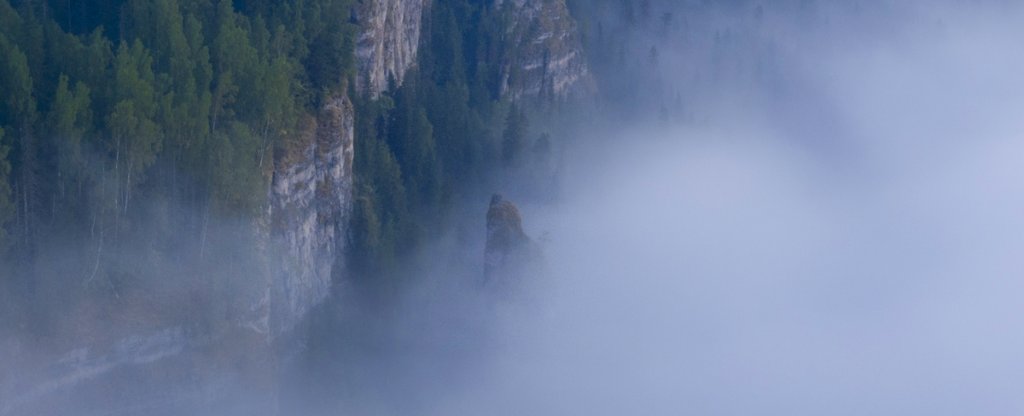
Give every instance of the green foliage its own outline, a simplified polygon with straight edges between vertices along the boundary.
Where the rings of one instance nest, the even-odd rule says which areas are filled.
[[[420,48],[418,66],[406,74],[400,87],[391,82],[390,88],[376,100],[362,97],[356,101],[356,138],[355,169],[357,184],[349,248],[351,264],[358,274],[383,278],[392,270],[394,261],[410,251],[444,221],[454,195],[483,184],[489,166],[502,158],[500,139],[487,128],[491,125],[501,125],[502,108],[500,87],[501,43],[509,8],[497,9],[487,2],[460,0],[439,0],[431,3],[422,37],[426,40]],[[526,121],[522,112],[514,111],[515,152],[519,152],[526,133]]]
[[[373,198],[373,190],[364,185],[355,191],[357,196],[354,202],[350,227],[350,243],[349,256],[351,260],[351,269],[363,273],[371,272],[380,268],[382,240],[381,220],[377,215],[378,209]]]
[[[6,230],[6,226],[13,216],[15,212],[14,206],[12,200],[12,191],[10,185],[11,165],[7,159],[10,149],[4,142],[4,130],[0,128],[0,254],[4,253],[9,243]]]
[[[59,187],[58,192],[63,194],[72,182],[77,183],[83,180],[80,176],[86,169],[83,151],[83,139],[92,126],[92,115],[90,109],[91,105],[89,88],[81,81],[77,82],[73,90],[69,89],[69,78],[65,75],[61,75],[47,118],[47,125],[50,130],[46,133],[50,139],[50,151],[56,161],[56,181]]]
[[[0,125],[5,133],[0,144],[0,229],[11,231],[5,240],[18,242],[18,259],[31,264],[31,242],[63,233],[76,233],[95,245],[128,241],[134,224],[151,221],[168,230],[178,226],[192,238],[204,239],[208,213],[251,219],[265,208],[266,189],[277,153],[294,154],[298,133],[325,100],[346,93],[356,75],[356,19],[362,0],[103,0],[19,2],[17,7],[0,0]],[[404,76],[404,83],[375,98],[353,97],[356,107],[355,186],[349,247],[352,267],[368,277],[387,274],[444,220],[454,196],[483,182],[490,164],[522,153],[527,121],[520,111],[503,112],[500,74],[509,9],[478,0],[434,0],[425,17],[417,67]],[[175,218],[171,208],[153,214],[137,202],[143,194],[165,205],[198,207],[204,218]]]
[[[16,242],[18,261],[31,268],[34,241],[44,241],[58,234],[87,236],[93,246],[128,241],[135,223],[154,220],[200,237],[205,218],[175,218],[175,210],[166,210],[150,219],[147,204],[132,203],[142,196],[165,205],[198,207],[200,212],[246,218],[263,211],[275,149],[287,150],[301,120],[316,112],[324,95],[340,95],[355,71],[354,52],[356,29],[351,18],[354,0],[233,1],[229,0],[103,0],[19,2],[0,1],[0,125],[5,133],[0,149],[0,227],[11,232],[4,240]],[[387,183],[403,183],[395,159],[381,142],[382,171],[396,170],[382,175],[378,199],[396,203],[383,218],[390,230],[408,226],[405,189],[385,189]]]
[[[357,102],[355,134],[361,142],[355,148],[355,161],[354,169],[357,183],[349,254],[352,259],[352,267],[357,273],[365,275],[382,275],[394,266],[394,261],[411,242],[409,206],[400,166],[387,142],[381,136],[386,134],[387,116],[393,109],[393,103],[387,96],[379,100]]]
[[[245,99],[251,91],[242,87],[251,87],[254,83],[252,69],[256,66],[258,57],[255,50],[249,43],[246,32],[240,25],[239,19],[233,11],[230,0],[219,0],[216,17],[216,32],[211,49],[211,59],[215,75],[213,82],[211,125],[211,130],[216,130],[221,117],[235,117],[236,106],[240,110],[253,103]]]
[[[135,40],[130,48],[123,42],[119,48],[114,63],[114,80],[115,104],[107,123],[110,134],[106,145],[114,160],[114,173],[117,177],[118,200],[114,202],[113,207],[127,211],[133,189],[143,179],[147,168],[154,163],[161,146],[162,132],[155,120],[157,108],[156,93],[154,86],[155,77],[152,68],[152,58],[139,40]]]
[[[505,127],[502,140],[502,160],[505,165],[510,167],[516,165],[519,161],[524,148],[526,146],[525,139],[527,131],[527,120],[525,114],[517,106],[513,104],[508,111],[506,118]]]
[[[260,143],[247,124],[233,121],[227,130],[216,132],[211,139],[211,159],[213,163],[212,180],[212,191],[221,210],[230,213],[254,214],[257,207],[263,202],[261,197],[265,192],[265,183],[258,167],[259,159]]]
[[[4,59],[0,60],[0,128],[4,129],[11,145],[5,153],[11,169],[6,182],[18,198],[15,202],[16,210],[13,215],[21,222],[18,238],[28,246],[35,231],[30,219],[35,220],[39,203],[40,184],[38,178],[37,156],[38,146],[33,130],[38,119],[33,81],[27,55],[7,36],[0,34],[0,54]]]
[[[0,34],[0,54],[3,58],[0,62],[0,125],[16,126],[21,130],[35,121],[35,99],[33,95],[33,83],[27,57],[17,44],[3,34]]]
[[[388,124],[388,144],[394,153],[395,159],[404,174],[403,183],[405,189],[409,190],[412,204],[425,210],[436,210],[440,202],[440,168],[433,136],[433,127],[424,108],[418,102],[415,79],[413,78],[396,92],[395,107],[391,112]]]

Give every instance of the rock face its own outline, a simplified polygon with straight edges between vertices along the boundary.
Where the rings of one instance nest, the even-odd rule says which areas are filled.
[[[497,0],[498,7],[509,7],[514,15],[508,30],[508,43],[505,47],[507,54],[502,65],[502,94],[513,98],[530,97],[552,100],[586,92],[593,88],[575,21],[570,14],[565,0]]]
[[[357,89],[362,93],[367,93],[375,97],[387,88],[390,77],[400,85],[407,70],[415,64],[419,47],[423,13],[429,5],[429,0],[367,0],[359,9],[357,15],[360,31],[356,47],[358,74]]]
[[[507,43],[503,48],[506,52],[502,59],[501,94],[511,98],[534,97],[550,100],[561,99],[574,94],[588,92],[593,88],[575,21],[572,17],[564,0],[494,0],[497,8],[507,7],[512,16],[507,27]],[[407,70],[415,65],[420,44],[423,17],[430,5],[430,0],[368,0],[358,9],[357,20],[361,28],[356,47],[356,54],[358,70],[357,90],[375,97],[388,88],[389,78],[401,85]]]
[[[353,188],[354,113],[352,104],[345,95],[328,101],[322,108],[315,121],[309,120],[296,146],[295,155],[284,152],[276,157],[274,174],[269,199],[271,262],[270,284],[264,297],[257,307],[259,318],[250,326],[273,337],[290,329],[313,307],[329,295],[333,271],[343,265],[343,254]]]
[[[541,257],[539,249],[535,244],[524,232],[522,228],[522,220],[518,208],[512,203],[503,199],[501,195],[493,195],[487,214],[487,234],[484,258],[484,278],[487,285],[507,286],[538,265]]]

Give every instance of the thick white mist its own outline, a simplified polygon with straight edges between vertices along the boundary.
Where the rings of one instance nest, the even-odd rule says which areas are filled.
[[[569,166],[565,202],[557,207],[523,207],[529,233],[550,235],[545,247],[551,275],[536,285],[533,311],[508,314],[498,358],[480,369],[475,384],[446,398],[436,414],[553,415],[925,415],[1024,415],[1024,201],[1024,16],[1017,7],[967,2],[906,3],[900,6],[821,8],[814,22],[787,20],[766,6],[764,25],[756,34],[779,49],[775,64],[782,85],[737,87],[688,105],[707,108],[701,123],[614,131],[612,149]]]

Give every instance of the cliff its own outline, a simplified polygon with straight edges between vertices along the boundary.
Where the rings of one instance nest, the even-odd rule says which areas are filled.
[[[39,377],[24,380],[0,376],[0,414],[37,414],[39,409],[69,409],[83,397],[114,397],[123,389],[153,387],[155,398],[124,396],[124,409],[150,402],[155,409],[167,405],[165,401],[193,402],[199,407],[225,394],[228,386],[256,382],[255,391],[268,392],[264,400],[273,401],[273,380],[281,361],[280,344],[288,343],[307,314],[328,297],[345,264],[344,254],[353,193],[354,109],[348,97],[341,94],[323,102],[274,154],[267,195],[266,210],[253,221],[238,225],[245,235],[257,234],[252,251],[247,238],[239,251],[257,254],[256,266],[235,269],[238,259],[226,260],[224,270],[196,272],[195,287],[183,287],[162,298],[165,308],[141,301],[137,309],[150,314],[122,313],[120,318],[134,322],[94,343],[75,339],[67,354],[48,351],[33,354],[25,346],[3,356],[35,356],[31,363],[18,363],[19,374],[33,372]],[[586,89],[589,76],[574,23],[563,0],[508,0],[510,18],[502,63],[502,93],[511,97],[561,98]],[[357,91],[376,95],[388,88],[389,78],[400,84],[418,57],[424,12],[430,7],[430,0],[364,0],[355,12],[360,28],[356,47]],[[496,197],[488,212],[485,272],[488,283],[502,285],[514,281],[540,259],[538,246],[523,232],[520,214],[514,204]],[[212,239],[221,238],[221,245],[230,246],[231,234],[211,230]],[[14,359],[0,364],[0,373],[14,374]],[[197,391],[167,391],[161,387],[178,384]],[[224,250],[204,255],[215,263]],[[53,399],[72,391],[76,394],[56,403]],[[122,306],[129,301],[120,299],[115,309],[136,311]],[[89,315],[88,322],[106,323]]]
[[[256,319],[251,323],[252,327],[273,337],[289,330],[302,319],[306,312],[329,295],[333,272],[344,264],[343,255],[353,187],[354,109],[346,95],[330,99],[321,109],[315,120],[310,120],[290,152],[282,151],[276,156],[274,173],[270,190],[268,214],[270,226],[271,262],[270,280],[266,293],[256,306]]]
[[[554,100],[590,91],[593,87],[576,24],[564,0],[496,0],[495,6],[511,14],[506,32],[504,51],[501,64],[501,95],[515,98],[532,97]],[[390,79],[400,86],[407,71],[416,64],[423,25],[423,16],[430,6],[430,0],[371,0],[358,7],[356,19],[361,28],[356,47],[356,55],[358,71],[357,91],[375,96],[386,90]]]
[[[368,93],[374,97],[387,89],[390,77],[400,85],[407,70],[416,63],[420,40],[423,13],[430,0],[372,0],[364,3],[357,11],[357,19],[360,29],[356,47],[356,55],[358,71],[357,90],[361,93]]]
[[[585,93],[593,88],[576,24],[564,0],[497,0],[498,7],[505,7],[512,15],[507,33],[506,55],[502,62],[501,89],[503,95],[515,98],[534,97],[550,100],[562,99],[572,95]]]

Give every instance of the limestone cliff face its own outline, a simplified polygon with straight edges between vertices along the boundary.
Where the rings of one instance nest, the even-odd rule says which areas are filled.
[[[429,6],[429,0],[367,0],[359,8],[357,15],[360,31],[356,47],[358,74],[357,89],[361,92],[376,96],[388,87],[389,78],[393,78],[399,85],[402,81],[406,71],[415,64],[420,43],[421,25],[424,10]]]
[[[512,16],[507,31],[505,55],[502,59],[501,90],[503,95],[515,98],[526,97],[538,97],[551,100],[589,91],[592,87],[577,27],[564,0],[494,0],[497,8],[507,7]],[[357,18],[360,28],[356,49],[358,71],[357,90],[375,97],[388,88],[389,77],[400,86],[408,69],[415,65],[421,38],[423,16],[430,6],[430,0],[366,0],[357,10]]]
[[[354,110],[347,96],[340,96],[328,101],[321,109],[315,120],[308,121],[291,153],[283,152],[277,156],[269,197],[270,240],[270,282],[266,293],[257,306],[259,319],[251,323],[254,329],[267,332],[272,337],[291,329],[309,310],[329,295],[333,270],[343,266],[343,255],[353,187]]]
[[[559,99],[589,91],[592,85],[575,20],[571,16],[564,0],[497,0],[498,7],[508,7],[513,15],[507,34],[506,56],[502,66],[502,94],[513,98],[534,97],[550,100]]]

